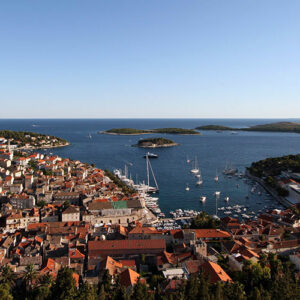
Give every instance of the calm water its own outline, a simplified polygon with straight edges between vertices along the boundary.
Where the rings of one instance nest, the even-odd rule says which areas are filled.
[[[249,205],[251,209],[256,211],[272,203],[265,195],[250,194],[250,200],[245,199],[249,186],[240,179],[234,178],[230,179],[220,174],[224,168],[227,161],[242,171],[253,162],[268,157],[290,154],[296,154],[300,152],[300,134],[253,132],[241,132],[233,135],[229,132],[217,133],[203,130],[202,136],[186,136],[166,135],[181,146],[154,150],[160,157],[151,161],[160,188],[159,203],[162,211],[167,212],[178,208],[204,210],[210,213],[215,213],[215,200],[213,195],[214,191],[221,191],[219,206],[225,206],[223,199],[226,195],[230,197],[229,205],[240,204]],[[0,129],[25,130],[54,135],[64,138],[71,142],[71,146],[47,151],[64,157],[68,157],[90,163],[95,163],[97,167],[104,169],[124,168],[124,164],[130,164],[129,171],[134,179],[138,176],[138,180],[144,180],[146,176],[145,160],[143,156],[146,150],[130,146],[136,143],[141,136],[117,136],[96,134],[99,131],[113,128],[124,127],[147,129],[165,127],[195,128],[196,126],[210,124],[218,124],[235,127],[244,127],[252,125],[281,121],[277,120],[218,119],[214,120],[202,119],[128,119],[63,120],[0,120]],[[196,179],[189,171],[192,167],[186,163],[187,154],[192,159],[197,155],[204,182],[200,188],[195,185]],[[213,179],[217,169],[219,173],[219,182],[215,183]],[[200,196],[208,196],[205,204],[199,203]],[[191,191],[185,191],[185,187],[188,182]],[[88,139],[88,134],[92,134],[92,139]],[[165,136],[152,134],[147,136]]]

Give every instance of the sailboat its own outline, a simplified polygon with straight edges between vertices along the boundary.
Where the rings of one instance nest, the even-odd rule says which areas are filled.
[[[238,171],[233,165],[229,165],[228,162],[229,161],[226,161],[226,165],[224,171],[223,169],[223,174],[226,175],[235,175]]]
[[[202,185],[203,182],[200,170],[199,169],[199,174],[197,174],[198,179],[196,183],[196,185]]]
[[[92,136],[89,132],[88,138],[91,139],[92,137]]]
[[[200,173],[199,172],[197,157],[195,157],[194,164],[194,168],[189,171],[194,174]]]
[[[188,191],[190,190],[190,188],[188,184],[187,183],[185,190]]]
[[[217,169],[216,172],[216,176],[214,178],[215,182],[218,182],[219,179]]]
[[[186,161],[187,163],[188,165],[190,162],[190,160],[188,156],[187,157]]]
[[[153,170],[150,161],[148,157],[148,155],[146,155],[146,161],[147,177],[147,192],[154,193],[158,192],[159,190],[159,189]],[[155,187],[150,186],[150,175],[149,171],[150,169],[155,185]]]
[[[201,196],[200,199],[200,200],[203,204],[206,200],[206,197],[205,196]]]

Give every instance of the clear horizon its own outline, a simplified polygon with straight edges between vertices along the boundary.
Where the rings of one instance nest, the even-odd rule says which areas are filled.
[[[52,1],[5,1],[0,4],[0,29],[1,48],[0,71],[0,101],[2,108],[0,118],[11,119],[140,119],[148,118],[189,119],[298,119],[300,108],[300,41],[298,37],[300,30],[300,1],[258,0],[214,0],[210,1],[196,0],[184,2],[177,0],[157,1],[117,0],[112,2],[93,0],[83,2],[78,0]]]

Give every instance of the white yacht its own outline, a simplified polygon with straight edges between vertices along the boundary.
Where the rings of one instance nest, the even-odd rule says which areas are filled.
[[[189,171],[194,174],[200,173],[199,172],[197,157],[195,157],[194,164],[194,168]]]
[[[200,200],[203,204],[206,200],[206,197],[205,196],[201,196],[200,199]]]
[[[201,179],[200,179],[196,181],[196,185],[198,185],[198,186],[203,184],[203,180]]]
[[[196,181],[196,185],[202,185],[203,182],[200,170],[199,169],[199,174],[198,174],[195,176],[199,179]]]
[[[188,191],[190,190],[190,188],[188,184],[187,183],[185,190]]]
[[[228,196],[224,198],[224,201],[227,202],[229,201],[229,197]]]
[[[219,179],[217,169],[216,172],[216,176],[214,178],[215,182],[218,182]]]

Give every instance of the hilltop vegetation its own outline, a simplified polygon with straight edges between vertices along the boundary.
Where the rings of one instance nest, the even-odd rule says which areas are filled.
[[[169,139],[161,138],[149,138],[147,139],[143,139],[139,140],[137,145],[135,146],[141,147],[148,148],[161,147],[168,147],[178,145],[178,144],[173,141]]]
[[[68,143],[65,139],[63,139],[58,137],[32,132],[22,131],[0,130],[0,136],[10,140],[12,144],[18,144],[19,147],[22,147],[26,145],[24,144],[28,144],[33,147],[40,147],[48,143],[48,144],[54,146],[52,147],[69,144]]]
[[[248,170],[250,173],[258,177],[275,176],[276,176],[280,175],[282,171],[285,171],[290,170],[293,172],[299,173],[300,171],[300,155],[290,155],[286,156],[273,158],[269,158],[252,163]]]
[[[124,135],[130,135],[149,134],[157,133],[174,134],[180,134],[197,135],[201,134],[197,131],[193,129],[173,128],[161,128],[145,130],[141,129],[129,128],[114,128],[112,129],[100,132],[99,133],[109,134]]]
[[[160,128],[151,130],[153,133],[159,133],[176,134],[189,134],[187,135],[193,134],[197,135],[201,134],[193,129],[174,128],[173,128]]]
[[[250,174],[263,179],[266,184],[272,188],[276,190],[279,195],[285,197],[289,195],[288,189],[283,188],[278,184],[278,180],[277,176],[279,176],[282,171],[289,171],[293,172],[298,173],[300,172],[300,155],[290,155],[286,156],[273,158],[269,158],[256,162],[252,163],[248,170]]]
[[[241,129],[241,130],[250,131],[265,131],[284,132],[295,132],[300,133],[300,123],[288,122],[280,122],[276,123],[272,123],[268,124],[251,126],[250,128]]]
[[[115,128],[111,129],[100,133],[116,134],[123,135],[131,135],[142,134],[149,133],[148,131],[144,130],[137,129],[131,128]]]
[[[228,127],[220,125],[203,125],[205,126],[200,126],[195,129],[204,130],[225,130],[223,131],[228,130],[233,130],[233,128]]]
[[[243,131],[256,131],[277,132],[291,132],[300,133],[300,123],[290,122],[278,122],[274,123],[258,125],[251,126],[247,128],[235,128],[219,125],[207,125],[196,127],[197,130],[218,130],[231,131],[231,130],[238,131],[236,130]]]

